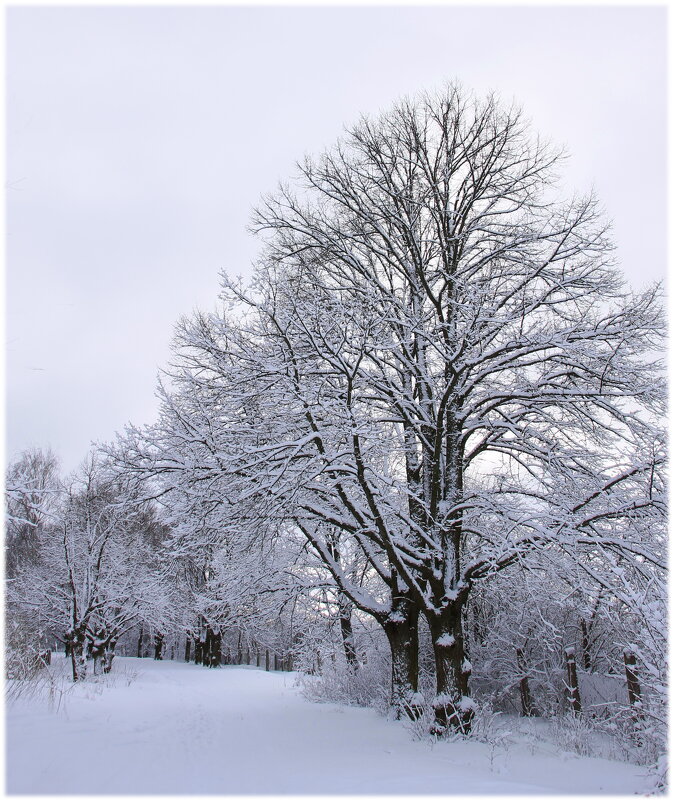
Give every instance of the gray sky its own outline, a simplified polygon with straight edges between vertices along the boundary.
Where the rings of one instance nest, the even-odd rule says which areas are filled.
[[[664,277],[666,265],[665,9],[616,7],[231,7],[10,8],[7,12],[7,290],[6,294],[7,458],[32,445],[53,447],[67,470],[79,464],[92,440],[109,440],[128,420],[141,425],[154,420],[156,370],[167,360],[174,321],[197,306],[210,309],[218,293],[218,271],[247,275],[258,244],[245,230],[252,206],[281,179],[293,175],[295,159],[328,146],[357,115],[384,109],[400,96],[457,79],[480,94],[492,89],[521,103],[534,128],[566,147],[572,156],[564,177],[569,188],[585,191],[593,185],[612,221],[622,267],[635,286]]]

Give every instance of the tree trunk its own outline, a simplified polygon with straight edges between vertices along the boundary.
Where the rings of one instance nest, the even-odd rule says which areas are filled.
[[[154,660],[163,660],[163,653],[162,655],[164,637],[161,633],[155,634],[154,643]]]
[[[219,667],[221,664],[221,634],[218,630],[217,634],[213,630],[209,630],[210,647],[209,650],[209,667]]]
[[[194,644],[194,664],[203,664],[203,644],[199,638],[196,638]]]
[[[112,639],[108,644],[105,650],[103,662],[103,667],[104,673],[109,674],[111,671],[112,665],[115,655],[116,644],[116,640]]]
[[[474,703],[469,696],[469,676],[472,668],[465,657],[462,627],[462,605],[458,603],[450,603],[437,614],[427,614],[433,646],[436,676],[436,695],[433,701],[435,720],[432,733],[440,735],[451,729],[465,734],[469,733],[474,712]]]
[[[338,600],[338,609],[340,625],[345,655],[348,667],[355,673],[359,666],[357,656],[352,625],[352,611],[353,605],[341,591]]]
[[[137,657],[140,658],[142,657],[143,631],[143,627],[141,623],[140,629],[137,646]]]
[[[590,671],[592,666],[591,663],[590,642],[588,626],[585,618],[580,618],[580,625],[582,640],[582,644],[583,666],[585,671]]]
[[[72,634],[71,645],[71,662],[72,666],[73,682],[81,681],[85,680],[87,671],[86,656],[86,637],[84,631],[76,631]]]
[[[636,720],[642,716],[642,700],[640,682],[638,676],[636,657],[632,651],[626,649],[623,653],[629,702],[633,710],[633,719]]]
[[[185,655],[184,660],[187,664],[190,660],[191,654],[191,640],[189,636],[187,636],[185,646]]]
[[[389,643],[391,654],[391,706],[395,709],[398,719],[404,714],[413,719],[420,717],[423,699],[418,690],[418,628],[419,610],[408,598],[398,597],[394,602],[394,608],[382,624]]]
[[[519,682],[520,693],[522,713],[523,716],[533,716],[535,713],[532,702],[529,683],[529,679],[527,674],[525,657],[522,649],[517,647],[516,653],[518,669],[521,675]]]
[[[206,667],[210,667],[211,645],[211,631],[209,627],[206,627],[205,632],[202,649],[202,664]]]
[[[581,711],[581,702],[579,690],[576,661],[575,649],[571,647],[565,649],[565,653],[567,672],[567,678],[568,700],[574,714],[579,714]]]
[[[102,675],[104,668],[105,643],[99,641],[92,643],[91,651],[93,660],[93,671],[95,676]]]

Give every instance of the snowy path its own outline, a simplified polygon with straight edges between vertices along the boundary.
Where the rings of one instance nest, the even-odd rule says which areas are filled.
[[[20,699],[7,709],[7,789],[8,793],[129,794],[391,794],[592,793],[630,794],[644,788],[644,770],[635,766],[556,753],[550,744],[517,743],[497,748],[475,742],[431,743],[414,741],[403,725],[383,718],[374,711],[306,702],[294,686],[294,675],[231,667],[213,671],[181,663],[117,658],[114,680],[70,689],[59,711],[48,711],[43,700]]]

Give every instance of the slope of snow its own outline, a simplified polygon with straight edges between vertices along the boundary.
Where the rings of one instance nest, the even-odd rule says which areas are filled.
[[[44,697],[20,698],[7,706],[7,792],[38,794],[429,794],[515,794],[582,793],[631,794],[648,788],[644,769],[628,764],[561,753],[548,742],[545,747],[516,742],[504,749],[481,743],[464,741],[431,743],[414,740],[403,724],[385,719],[372,710],[307,702],[296,687],[293,673],[269,673],[249,667],[226,667],[216,670],[170,661],[159,662],[117,657],[111,677],[71,687],[60,702],[49,709]],[[63,658],[55,660],[55,670],[66,667]]]

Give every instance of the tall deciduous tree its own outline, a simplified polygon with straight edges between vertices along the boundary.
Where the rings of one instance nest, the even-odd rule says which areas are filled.
[[[258,271],[255,297],[233,292],[263,320],[255,332],[270,341],[276,397],[288,396],[308,422],[294,435],[256,452],[274,476],[289,463],[299,465],[305,486],[319,479],[332,486],[330,508],[313,506],[310,514],[330,520],[345,516],[345,526],[383,553],[402,590],[427,618],[432,635],[437,681],[434,704],[438,731],[451,724],[467,728],[471,714],[463,640],[463,609],[474,581],[558,540],[562,534],[539,499],[548,466],[567,476],[587,473],[598,459],[603,468],[661,412],[662,384],[648,362],[664,327],[656,288],[635,295],[626,289],[612,258],[612,246],[595,198],[558,199],[554,184],[562,155],[533,136],[519,109],[503,107],[494,97],[476,101],[453,86],[440,94],[403,102],[376,120],[363,120],[321,158],[304,160],[297,185],[284,187],[257,210],[255,228],[269,233],[265,269]]]
[[[435,730],[469,729],[473,706],[468,690],[470,666],[464,651],[464,609],[474,584],[536,552],[555,549],[571,556],[623,553],[636,530],[609,508],[658,505],[617,457],[655,439],[664,390],[653,359],[663,328],[658,288],[630,293],[615,266],[606,224],[593,197],[559,198],[555,182],[563,155],[532,135],[522,113],[489,97],[481,102],[451,85],[442,93],[403,102],[375,120],[363,119],[332,149],[299,165],[300,179],[265,200],[255,214],[254,228],[266,238],[266,248],[249,291],[224,278],[224,312],[185,321],[178,332],[171,390],[164,394],[164,418],[156,433],[160,444],[145,460],[159,474],[184,470],[186,497],[198,497],[227,510],[228,520],[299,529],[345,598],[381,622],[397,655],[402,699],[414,697],[417,669],[416,620],[423,613],[431,631],[436,673]],[[347,565],[366,564],[356,581]],[[641,547],[639,559],[657,558]]]

